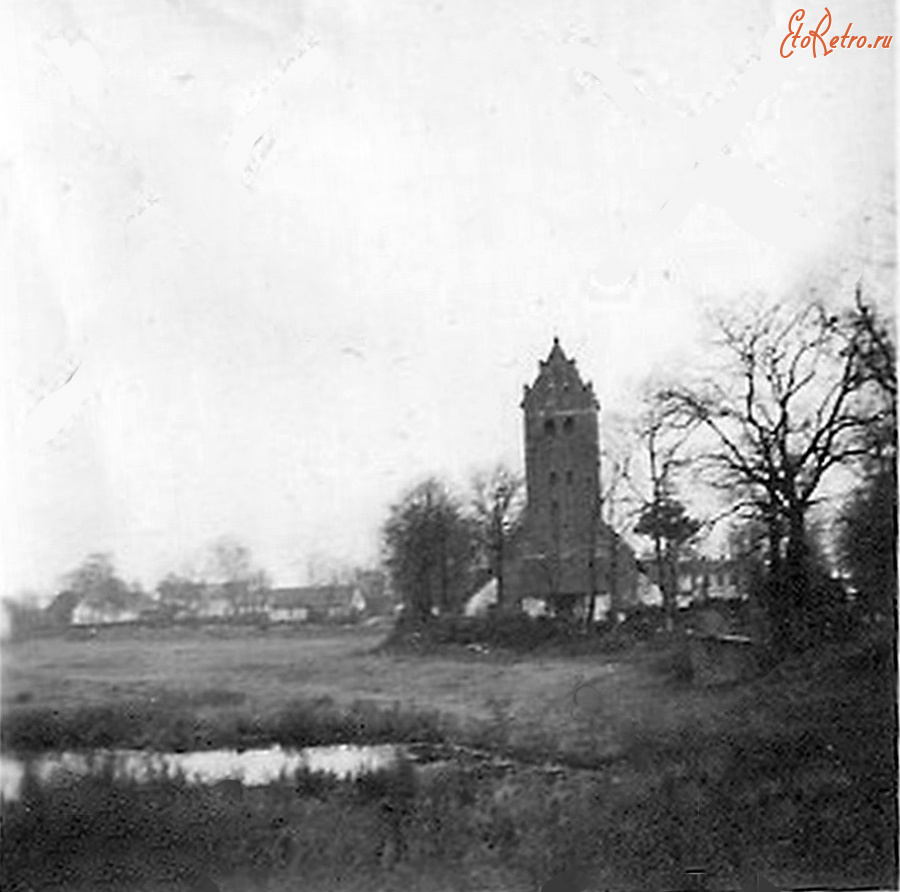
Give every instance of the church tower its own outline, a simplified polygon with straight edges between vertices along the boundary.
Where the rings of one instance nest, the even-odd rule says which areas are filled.
[[[599,433],[598,419],[599,405],[590,382],[583,382],[574,361],[568,358],[556,338],[546,361],[541,361],[537,378],[530,387],[525,386],[523,399],[527,501],[527,511],[523,559],[528,596],[557,599],[582,598],[596,593],[598,583],[595,564],[600,526]]]

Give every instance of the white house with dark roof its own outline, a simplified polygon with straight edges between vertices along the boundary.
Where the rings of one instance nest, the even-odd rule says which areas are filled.
[[[267,595],[264,610],[271,622],[302,622],[317,618],[332,619],[348,619],[362,614],[366,608],[366,601],[359,587],[352,585],[331,585],[325,586],[298,587],[273,589]]]

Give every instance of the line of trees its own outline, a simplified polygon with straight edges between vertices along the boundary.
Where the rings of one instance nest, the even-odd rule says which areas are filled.
[[[138,618],[164,622],[207,615],[255,618],[264,613],[272,588],[268,574],[257,565],[248,546],[231,536],[223,536],[212,542],[192,568],[168,574],[158,582],[153,593],[147,593],[138,582],[125,582],[110,553],[89,554],[79,565],[60,579],[61,590],[46,607],[37,593],[3,600],[3,609],[12,634],[22,634],[66,627],[77,621],[86,623],[133,620]],[[311,584],[326,585],[358,583],[365,589],[367,605],[378,611],[389,612],[393,603],[382,570],[366,570],[332,562],[324,576],[319,568]]]
[[[41,618],[48,625],[59,626],[71,624],[79,606],[86,608],[95,616],[120,616],[139,613],[152,607],[153,613],[161,618],[197,613],[207,606],[213,593],[227,605],[228,613],[237,614],[259,610],[271,585],[267,574],[254,563],[249,548],[232,537],[225,536],[212,543],[205,557],[205,567],[198,571],[167,574],[156,586],[156,598],[152,598],[138,583],[126,583],[119,574],[111,553],[92,553],[77,567],[62,578],[62,592],[48,605]],[[21,609],[17,617],[20,627],[24,620]],[[37,613],[33,604],[29,612]],[[33,617],[33,625],[39,617]]]
[[[209,548],[203,571],[184,574],[169,573],[157,586],[161,608],[173,615],[198,609],[209,599],[211,586],[215,587],[216,595],[226,603],[231,613],[236,614],[257,612],[264,604],[272,584],[266,572],[257,566],[248,547],[233,537],[223,536],[216,540]]]
[[[498,606],[505,606],[504,564],[510,544],[515,536],[524,506],[524,482],[521,476],[501,464],[489,470],[475,474],[469,492],[463,495],[453,492],[446,483],[435,477],[428,478],[413,487],[391,508],[383,530],[385,563],[397,593],[402,599],[407,619],[417,622],[427,621],[434,613],[461,612],[466,600],[478,586],[493,577],[496,581]]]

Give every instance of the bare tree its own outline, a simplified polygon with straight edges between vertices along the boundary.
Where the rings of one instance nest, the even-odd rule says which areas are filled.
[[[720,319],[718,345],[727,359],[723,374],[696,387],[679,386],[665,389],[661,395],[667,408],[708,432],[713,444],[704,457],[719,472],[718,481],[736,495],[736,506],[748,508],[766,522],[769,538],[769,573],[778,586],[772,605],[777,612],[776,631],[784,647],[800,647],[809,642],[810,626],[807,512],[816,502],[823,479],[834,467],[853,461],[866,452],[865,433],[874,416],[862,395],[871,389],[860,368],[862,338],[860,330],[845,325],[818,302],[797,309],[765,308],[745,316]]]
[[[306,580],[308,585],[315,586],[329,586],[348,585],[353,584],[359,569],[349,562],[322,552],[314,552],[309,555],[306,561]]]
[[[229,603],[233,613],[256,612],[263,606],[270,582],[264,571],[254,566],[250,549],[244,544],[230,536],[222,536],[211,545],[211,574],[218,580]]]
[[[471,505],[479,548],[485,556],[497,584],[497,607],[502,610],[506,607],[504,567],[510,541],[522,518],[525,505],[524,479],[504,465],[498,465],[488,471],[479,472],[473,479]]]
[[[638,453],[643,472],[640,476],[625,472],[637,505],[633,515],[636,520],[635,533],[649,538],[653,546],[657,580],[662,595],[667,627],[672,631],[677,610],[677,564],[682,547],[694,537],[701,528],[701,522],[690,517],[676,495],[679,475],[689,463],[686,446],[697,423],[658,394],[667,390],[665,386],[657,385],[648,389],[644,396],[642,410],[635,421],[634,430],[639,446]]]
[[[202,607],[206,591],[206,584],[175,573],[169,573],[158,583],[156,589],[159,599],[160,608],[164,614],[174,618],[181,614],[197,614]]]

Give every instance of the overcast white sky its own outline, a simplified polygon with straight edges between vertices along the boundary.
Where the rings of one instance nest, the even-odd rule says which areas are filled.
[[[90,551],[112,550],[125,575],[151,585],[223,533],[242,538],[278,583],[301,582],[310,553],[363,562],[374,557],[387,506],[415,478],[432,471],[457,479],[501,458],[521,467],[520,394],[557,334],[610,412],[628,412],[638,381],[656,369],[691,368],[705,355],[698,338],[703,308],[761,293],[797,295],[809,274],[829,277],[856,265],[879,296],[892,297],[896,58],[900,48],[840,50],[814,59],[808,49],[780,62],[775,87],[741,119],[724,155],[740,174],[723,173],[669,236],[655,235],[668,182],[686,183],[705,113],[723,109],[748,74],[777,56],[794,4],[709,0],[330,2],[292,0],[21,0],[0,5],[0,182],[3,414],[0,590],[49,589]],[[599,65],[614,64],[656,110],[637,118],[594,78],[567,65],[566,43],[589,39]],[[832,34],[893,34],[892,4],[886,0],[831,3]],[[640,259],[631,284],[616,285],[631,253]],[[810,228],[815,235],[798,247],[788,237]],[[809,7],[810,28],[825,12]]]

